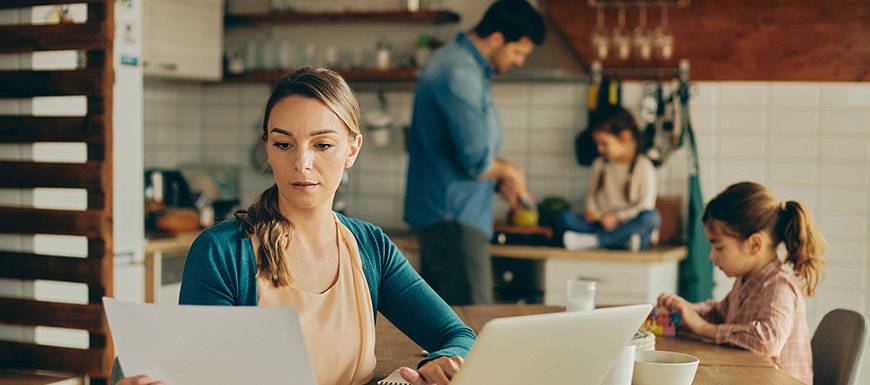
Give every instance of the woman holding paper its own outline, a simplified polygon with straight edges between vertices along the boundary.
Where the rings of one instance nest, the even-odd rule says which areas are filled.
[[[239,306],[283,306],[296,308],[316,376],[320,384],[365,384],[372,379],[376,363],[374,322],[378,311],[419,345],[431,353],[414,369],[402,368],[400,374],[413,385],[448,384],[477,337],[414,270],[379,227],[332,212],[332,203],[344,169],[353,167],[363,142],[359,127],[360,116],[357,101],[343,78],[328,69],[305,67],[282,77],[266,105],[262,138],[276,183],[265,191],[249,208],[236,213],[236,218],[204,230],[192,245],[185,265],[179,302],[183,304]],[[118,385],[153,383],[148,377],[138,376],[117,381]]]

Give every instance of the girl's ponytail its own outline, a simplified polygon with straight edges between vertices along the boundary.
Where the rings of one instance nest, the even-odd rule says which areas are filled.
[[[825,242],[810,212],[802,203],[795,201],[782,202],[780,218],[780,238],[784,242],[787,254],[784,262],[792,264],[794,273],[804,282],[804,289],[807,296],[812,297],[820,280],[825,276],[822,267],[826,262],[822,259],[825,246]]]
[[[702,216],[702,220],[706,226],[712,219],[723,222],[730,235],[746,241],[753,233],[764,232],[770,236],[775,247],[784,242],[787,253],[784,263],[792,264],[794,274],[802,281],[806,295],[811,298],[824,275],[822,267],[826,263],[822,258],[825,242],[809,210],[802,204],[796,201],[780,202],[771,190],[757,183],[751,182],[742,182],[731,185],[708,203]]]

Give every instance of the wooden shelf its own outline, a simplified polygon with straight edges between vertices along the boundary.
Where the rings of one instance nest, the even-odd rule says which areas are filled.
[[[416,12],[397,10],[393,11],[362,11],[340,12],[283,12],[240,14],[227,14],[225,18],[225,25],[232,26],[270,24],[297,24],[351,22],[378,22],[411,23],[423,22],[438,23],[456,23],[461,19],[457,13],[449,11],[423,10]]]
[[[414,68],[395,68],[386,70],[370,69],[333,69],[344,77],[349,83],[372,82],[386,82],[390,83],[401,82],[416,82],[418,74],[418,69]],[[242,81],[263,82],[274,81],[286,73],[286,70],[276,69],[274,70],[265,70],[246,72],[239,74],[233,74],[225,72],[223,81]]]

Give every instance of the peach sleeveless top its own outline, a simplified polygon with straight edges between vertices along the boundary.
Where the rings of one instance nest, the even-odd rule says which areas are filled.
[[[366,384],[373,376],[376,360],[374,349],[375,343],[375,329],[371,298],[355,237],[336,217],[335,221],[338,231],[337,245],[339,250],[338,276],[336,282],[323,293],[313,293],[300,290],[291,285],[280,288],[274,288],[270,282],[258,277],[258,306],[269,307],[295,307],[298,312],[305,341],[318,383],[324,385]]]

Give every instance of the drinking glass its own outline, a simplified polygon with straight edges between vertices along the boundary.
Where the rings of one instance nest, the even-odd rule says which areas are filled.
[[[596,283],[595,281],[579,279],[571,279],[567,281],[566,310],[569,311],[587,311],[595,309],[595,299]]]

